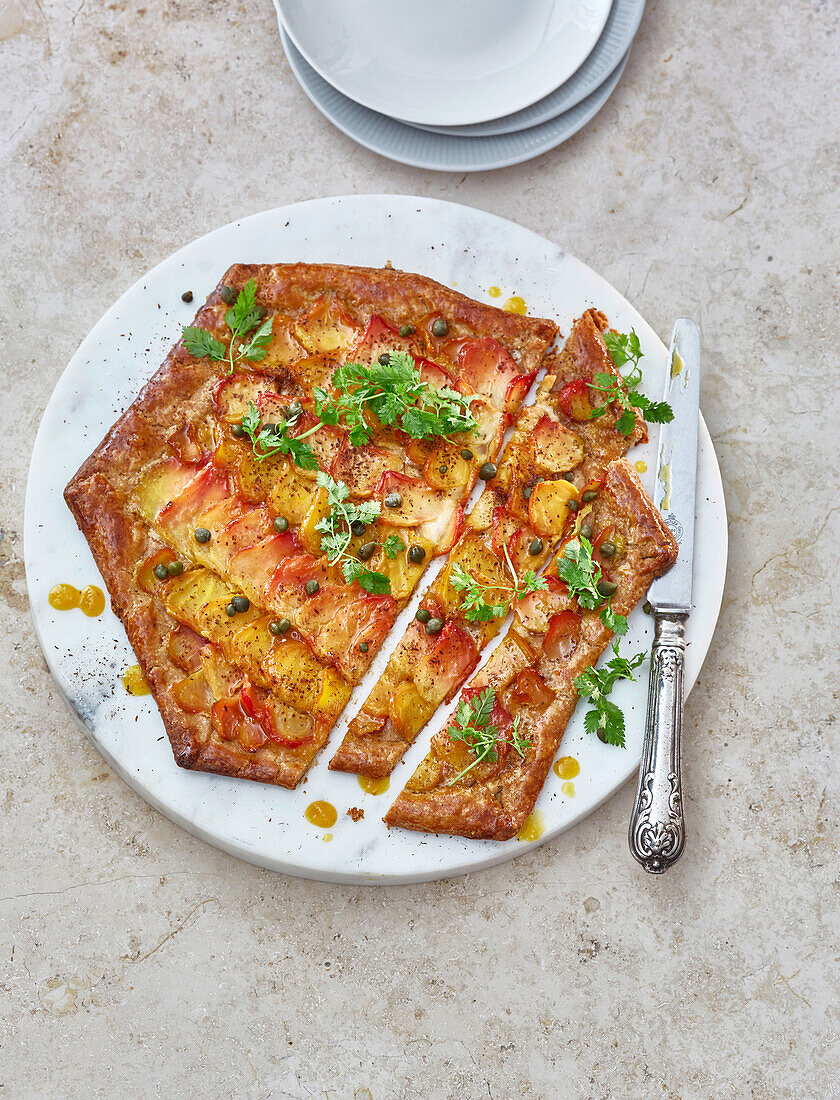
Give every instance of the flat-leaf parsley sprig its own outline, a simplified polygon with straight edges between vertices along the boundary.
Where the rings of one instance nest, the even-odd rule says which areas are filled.
[[[468,621],[491,621],[495,618],[504,618],[514,599],[522,599],[531,592],[548,589],[547,582],[530,568],[520,578],[512,563],[506,547],[504,547],[505,556],[513,581],[513,585],[504,585],[497,583],[486,583],[467,571],[459,562],[454,565],[448,581],[456,591],[462,592],[462,608]],[[487,599],[487,593],[498,593],[502,594],[498,602],[492,602]]]
[[[419,439],[479,431],[479,425],[470,412],[469,399],[447,387],[435,388],[423,380],[421,371],[412,356],[402,350],[382,354],[386,362],[377,360],[368,366],[357,363],[346,363],[335,371],[331,382],[339,394],[334,397],[320,387],[313,390],[317,411],[323,423],[330,425],[344,424],[350,429],[349,442],[356,447],[370,443],[372,437],[366,414],[370,414],[386,426],[399,428],[412,438]]]
[[[278,455],[286,455],[300,468],[310,470],[318,470],[317,459],[311,446],[303,441],[316,430],[319,425],[297,436],[290,436],[287,431],[296,424],[299,418],[299,413],[270,424],[263,424],[258,410],[254,402],[249,402],[249,410],[241,417],[241,426],[251,443],[254,456],[259,462]]]
[[[273,331],[271,318],[266,316],[265,308],[256,304],[257,283],[252,277],[239,292],[233,305],[225,314],[225,322],[230,330],[230,340],[227,346],[207,330],[194,326],[184,326],[182,330],[184,344],[190,354],[198,358],[203,357],[226,363],[228,375],[232,374],[235,367],[240,361],[259,362],[264,359]]]
[[[372,594],[381,595],[390,593],[390,581],[386,575],[367,568],[360,559],[347,553],[353,534],[354,525],[360,524],[366,526],[374,522],[380,514],[381,506],[378,501],[362,501],[357,503],[350,500],[350,491],[345,483],[336,481],[329,475],[320,470],[315,477],[318,486],[327,490],[329,514],[316,524],[316,530],[322,534],[321,547],[331,565],[341,562],[342,573],[348,585],[357,581],[362,588]],[[393,560],[406,545],[399,536],[392,533],[380,544],[386,556]]]
[[[451,786],[484,761],[492,763],[498,761],[499,746],[505,742],[524,759],[527,748],[531,746],[531,741],[522,737],[519,731],[520,719],[515,718],[506,736],[502,736],[498,728],[491,723],[492,712],[496,702],[494,689],[488,687],[468,701],[461,699],[456,710],[455,722],[449,729],[448,734],[451,740],[464,742],[474,755],[476,759],[449,781],[446,786]]]
[[[616,682],[620,680],[637,680],[633,673],[645,660],[646,655],[643,651],[628,659],[619,656],[618,643],[614,640],[612,649],[615,655],[602,669],[590,668],[575,678],[575,687],[580,695],[590,700],[591,708],[584,717],[584,725],[587,733],[594,733],[607,744],[625,748],[625,717],[620,707],[607,698]]]
[[[600,608],[599,618],[615,635],[624,635],[628,629],[626,617],[613,611],[608,605],[616,586],[611,586],[612,590],[607,592],[604,587],[607,582],[603,581],[600,566],[593,560],[591,544],[587,538],[580,534],[566,545],[562,556],[557,559],[556,567],[558,576],[565,582],[570,596],[576,599],[581,608],[592,610]]]
[[[651,401],[637,389],[642,379],[642,371],[638,361],[643,357],[638,336],[632,328],[629,334],[607,332],[603,334],[604,342],[617,370],[629,362],[631,366],[627,374],[617,376],[606,373],[596,373],[588,386],[603,404],[594,407],[589,415],[591,419],[603,416],[610,404],[615,403],[622,410],[616,421],[616,429],[626,437],[632,434],[636,423],[634,409],[638,409],[646,421],[652,423],[666,423],[673,419],[673,411],[669,403]]]

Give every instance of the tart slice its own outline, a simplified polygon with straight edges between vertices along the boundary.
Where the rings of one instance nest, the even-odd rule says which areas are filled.
[[[463,505],[482,463],[497,459],[508,418],[517,411],[557,330],[553,322],[516,316],[472,301],[426,278],[391,270],[297,264],[231,267],[151,381],[68,485],[64,495],[89,543],[164,718],[179,765],[294,787],[310,765],[430,559],[453,545],[463,524]]]
[[[512,628],[462,695],[458,712],[433,738],[430,750],[384,818],[389,826],[506,841],[518,832],[533,808],[579,697],[574,680],[598,661],[612,637],[610,613],[626,616],[645,593],[650,583],[676,561],[677,544],[627,461],[612,462],[594,500],[582,507],[547,573],[547,587],[516,603]],[[607,593],[603,601],[576,596],[558,575],[558,561],[572,559],[582,546],[591,557],[599,593]]]
[[[644,420],[637,412],[623,434],[618,428],[619,409],[609,406],[594,419],[591,382],[597,374],[618,375],[602,336],[609,323],[603,313],[589,309],[575,324],[562,352],[550,360],[533,405],[524,406],[514,418],[515,429],[496,470],[469,516],[445,566],[422,598],[420,609],[391,656],[376,685],[350,726],[329,768],[374,777],[388,776],[441,703],[450,701],[475,668],[482,650],[500,631],[508,610],[533,585],[533,574],[546,563],[552,548],[596,491],[609,462],[622,456],[630,446],[648,437]],[[471,606],[467,576],[479,583],[471,591],[483,590],[482,606]]]

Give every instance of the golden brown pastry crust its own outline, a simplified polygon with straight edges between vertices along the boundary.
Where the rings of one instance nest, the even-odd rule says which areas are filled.
[[[64,497],[87,540],[110,593],[112,607],[123,623],[161,713],[177,762],[180,766],[294,787],[325,739],[326,731],[307,761],[296,751],[259,750],[251,753],[216,737],[207,714],[187,712],[176,704],[170,689],[184,674],[167,655],[165,638],[176,624],[157,596],[146,594],[134,581],[137,564],[164,545],[143,517],[132,493],[146,470],[166,452],[165,440],[175,425],[204,422],[211,414],[214,388],[224,373],[224,364],[191,357],[180,340],[135,400],[68,484]],[[192,322],[224,339],[227,334],[220,291],[223,284],[239,289],[252,277],[256,282],[258,303],[286,314],[307,309],[325,292],[335,293],[349,303],[363,322],[382,310],[397,325],[434,312],[446,316],[452,335],[494,336],[505,344],[525,374],[536,371],[558,328],[552,321],[510,314],[476,302],[423,276],[386,269],[373,269],[326,264],[235,265],[228,270]],[[278,383],[299,383],[282,366],[273,372]]]
[[[584,625],[580,643],[558,681],[551,683],[556,697],[538,718],[522,725],[521,734],[533,743],[524,761],[514,760],[493,782],[448,786],[442,782],[428,790],[410,789],[434,755],[435,743],[445,745],[446,728],[433,737],[433,748],[385,816],[386,824],[415,830],[455,834],[478,839],[508,840],[517,834],[532,811],[577,702],[574,678],[596,663],[610,641],[611,633],[594,612],[583,615]],[[626,535],[630,548],[619,572],[620,586],[612,605],[616,612],[627,615],[646,592],[651,582],[675,562],[678,546],[629,463],[624,459],[615,462],[608,468],[600,505],[618,531]],[[504,667],[503,648],[511,637],[507,636],[475,678],[476,686],[503,686],[494,680],[495,668]]]

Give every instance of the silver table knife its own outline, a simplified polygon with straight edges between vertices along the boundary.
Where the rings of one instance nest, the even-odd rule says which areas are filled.
[[[674,409],[674,419],[661,427],[654,500],[679,545],[678,559],[669,571],[652,583],[648,596],[655,622],[644,743],[637,796],[629,828],[629,846],[634,857],[650,873],[661,874],[678,860],[686,843],[680,757],[685,647],[684,630],[691,609],[700,374],[700,333],[694,322],[682,317],[676,321],[671,343],[670,370],[664,398]]]

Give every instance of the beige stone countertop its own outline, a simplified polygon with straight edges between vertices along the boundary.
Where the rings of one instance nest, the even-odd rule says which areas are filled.
[[[330,126],[304,98],[284,61],[271,2],[202,0],[0,0],[0,149],[4,269],[0,283],[3,380],[0,507],[0,680],[3,702],[0,888],[0,1097],[319,1097],[334,1100],[728,1097],[840,1097],[837,652],[838,440],[840,97],[837,92],[840,8],[826,0],[732,4],[650,0],[625,76],[603,112],[567,144],[525,166],[472,176],[406,169],[362,150]],[[512,218],[565,246],[623,291],[666,340],[677,314],[695,316],[704,333],[703,409],[720,459],[728,502],[731,545],[727,587],[717,633],[687,710],[684,758],[690,845],[680,864],[663,878],[647,877],[629,857],[625,832],[634,791],[628,786],[575,829],[530,854],[488,872],[429,885],[377,890],[293,880],[240,863],[190,837],[143,803],[88,746],[51,680],[30,623],[22,559],[22,513],[29,454],[42,410],[64,365],[102,312],[144,271],[207,229],[272,206],[328,194],[392,191],[448,198]]]

